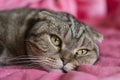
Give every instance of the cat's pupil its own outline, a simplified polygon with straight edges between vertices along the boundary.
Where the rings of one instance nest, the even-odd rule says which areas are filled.
[[[88,52],[88,50],[86,49],[81,49],[77,51],[76,54],[77,57],[86,55]]]
[[[82,52],[82,54],[86,54],[88,51],[83,49]]]
[[[58,42],[59,41],[58,38],[55,38],[55,42]]]
[[[61,42],[59,38],[56,36],[51,36],[51,40],[54,45],[56,46],[60,46]]]

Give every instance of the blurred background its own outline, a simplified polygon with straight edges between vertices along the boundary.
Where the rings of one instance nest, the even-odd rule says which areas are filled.
[[[49,9],[57,11],[62,11],[67,12],[74,15],[77,18],[81,21],[88,24],[96,29],[104,35],[104,39],[102,43],[100,43],[101,52],[100,57],[101,55],[101,60],[96,64],[104,66],[112,65],[116,65],[116,66],[120,65],[120,0],[0,0],[0,10],[7,10],[24,7],[28,7],[40,9],[43,8]],[[117,60],[118,63],[113,63],[111,65],[111,61],[114,62],[116,62]],[[118,62],[118,58],[119,60],[119,62]],[[102,63],[104,62],[105,64]]]

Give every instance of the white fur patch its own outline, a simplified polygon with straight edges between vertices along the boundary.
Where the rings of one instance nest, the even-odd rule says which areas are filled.
[[[66,64],[63,68],[64,70],[68,72],[69,71],[73,70],[74,69],[74,65],[70,63]]]

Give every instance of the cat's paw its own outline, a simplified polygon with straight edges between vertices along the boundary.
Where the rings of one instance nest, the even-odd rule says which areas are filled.
[[[68,72],[72,70],[74,70],[75,66],[70,63],[67,64],[63,67],[64,71]]]

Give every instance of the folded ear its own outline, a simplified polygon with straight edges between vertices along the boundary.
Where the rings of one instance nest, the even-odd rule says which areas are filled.
[[[41,10],[35,10],[28,15],[25,21],[26,21],[27,25],[32,26],[38,22],[40,21],[47,20],[51,20],[50,14],[51,15],[52,15],[52,11],[44,9],[39,9]],[[30,28],[31,28],[31,27],[30,26]]]
[[[42,9],[40,10],[39,11],[35,17],[36,19],[45,20],[49,20],[53,19],[52,16],[54,16],[56,13],[50,10]]]
[[[66,20],[68,20],[67,16],[70,14],[63,12],[58,12],[50,10],[45,9],[41,9],[41,11],[40,9],[37,15],[36,14],[36,19],[39,18],[37,19],[43,20],[54,21],[55,20],[56,22],[56,18],[60,18],[62,20],[68,21]],[[62,17],[63,18],[61,18],[61,17]]]
[[[50,21],[54,19],[55,18],[50,17],[55,15],[51,14],[55,12],[49,11],[51,10],[42,9],[40,10],[35,10],[32,12],[30,12],[32,13],[27,16],[25,25],[29,26],[28,27],[26,32],[30,34],[26,35],[29,37],[31,34],[35,34],[34,29],[37,28],[33,26],[39,23],[39,22],[46,21]],[[33,31],[33,32],[32,33],[32,31]]]
[[[102,34],[98,32],[94,29],[88,26],[86,26],[87,28],[88,34],[93,37],[94,41],[98,42],[102,42],[103,38],[103,35]]]

